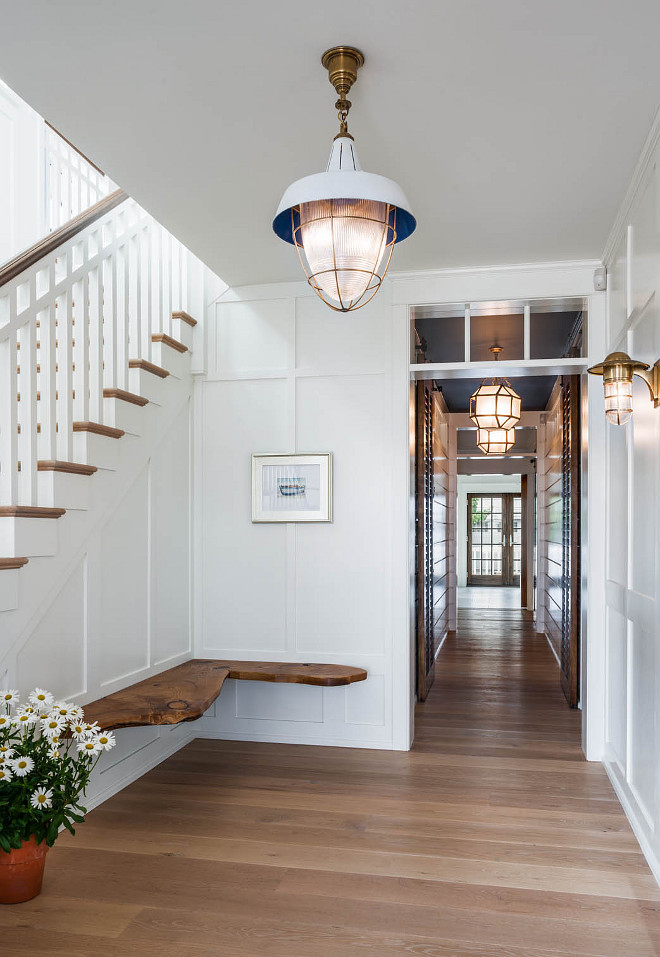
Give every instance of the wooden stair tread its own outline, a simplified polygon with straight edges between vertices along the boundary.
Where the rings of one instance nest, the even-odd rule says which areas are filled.
[[[122,438],[125,434],[125,431],[117,428],[104,425],[100,423],[77,421],[73,423],[73,432],[88,432],[116,439]]]
[[[96,721],[105,730],[146,725],[169,725],[194,720],[204,714],[218,695],[229,673],[226,667],[214,660],[191,660],[84,706],[85,720],[91,722]]]
[[[83,706],[87,722],[97,721],[103,729],[152,725],[174,724],[194,720],[204,714],[218,695],[226,678],[330,686],[344,685],[367,679],[367,672],[363,669],[343,665],[253,661],[228,661],[212,659],[193,659]]]
[[[182,343],[176,340],[164,333],[157,333],[152,335],[152,342],[160,342],[168,346],[181,353],[184,353],[188,351],[187,347]]]
[[[129,362],[129,368],[141,369],[159,377],[160,378],[165,378],[170,375],[169,371],[145,359],[131,359]]]
[[[66,509],[36,506],[7,505],[5,506],[0,506],[0,517],[33,518],[39,518],[56,519],[65,514]]]
[[[18,557],[16,558],[0,558],[0,570],[8,570],[21,568],[30,560],[26,557]]]
[[[148,399],[138,395],[119,388],[105,388],[103,391],[104,398],[115,398],[142,407],[148,404]]]
[[[197,325],[197,321],[193,318],[186,312],[181,310],[172,313],[172,319],[178,319],[188,324],[189,326],[194,327]]]
[[[229,677],[233,679],[295,683],[331,687],[349,684],[367,679],[367,670],[342,665],[328,664],[257,661],[222,660],[218,662],[229,670]]]
[[[93,475],[97,471],[97,467],[91,465],[55,460],[38,460],[37,465],[37,471],[50,471],[89,476]]]

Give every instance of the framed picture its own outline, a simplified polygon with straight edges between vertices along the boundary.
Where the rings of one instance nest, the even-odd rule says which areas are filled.
[[[252,456],[252,523],[289,522],[332,522],[332,453],[319,454],[257,454]]]

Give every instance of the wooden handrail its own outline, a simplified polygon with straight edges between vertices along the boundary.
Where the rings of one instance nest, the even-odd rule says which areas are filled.
[[[68,241],[94,222],[129,198],[128,194],[124,190],[118,189],[87,209],[53,232],[24,251],[0,268],[0,288],[27,269]]]

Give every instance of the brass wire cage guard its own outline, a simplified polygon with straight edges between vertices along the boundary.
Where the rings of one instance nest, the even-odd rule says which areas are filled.
[[[396,229],[396,219],[397,207],[387,204],[385,218],[381,220],[371,217],[335,215],[335,200],[328,200],[330,207],[329,215],[306,220],[302,223],[300,206],[291,207],[292,234],[298,255],[309,284],[322,301],[334,311],[341,312],[353,311],[364,306],[373,299],[380,287],[388,270],[397,236]],[[337,265],[336,256],[334,219],[353,220],[360,223],[374,222],[383,227],[383,253],[380,263],[375,263],[373,270]],[[334,267],[330,269],[313,272],[309,266],[304,250],[301,233],[303,228],[315,222],[324,222],[329,219],[333,242]],[[338,273],[355,273],[370,277],[366,286],[361,294],[355,298],[345,302],[342,296]],[[333,274],[339,303],[329,299],[326,292],[320,284],[318,277]]]

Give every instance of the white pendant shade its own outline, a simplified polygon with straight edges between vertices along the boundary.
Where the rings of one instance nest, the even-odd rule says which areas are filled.
[[[295,182],[285,191],[273,223],[274,230],[279,237],[295,245],[311,286],[324,301],[334,309],[349,311],[365,304],[375,295],[386,273],[394,245],[412,233],[416,225],[407,200],[399,186],[388,178],[364,172],[360,167],[353,139],[348,136],[339,136],[334,140],[326,172],[305,177]]]
[[[477,445],[486,455],[501,455],[507,453],[515,444],[515,428],[505,429],[492,429],[488,430],[479,428],[477,431]]]
[[[484,382],[473,394],[470,399],[469,415],[472,420],[480,429],[487,429],[510,430],[519,422],[521,413],[521,400],[519,395],[506,383],[498,379],[491,382]]]

